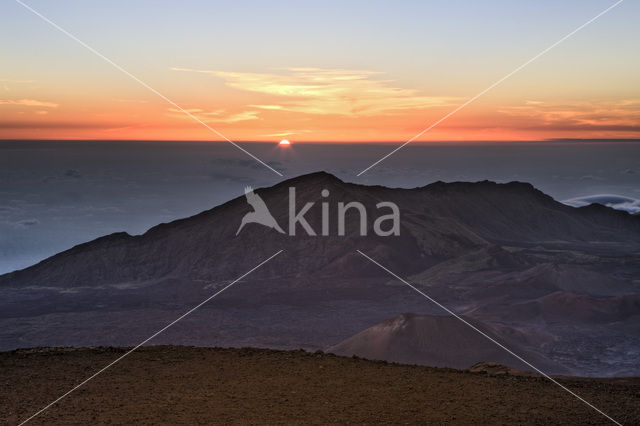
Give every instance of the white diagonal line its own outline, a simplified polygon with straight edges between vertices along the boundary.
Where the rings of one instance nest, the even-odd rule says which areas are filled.
[[[522,64],[471,98],[466,101],[426,128],[363,170],[357,174],[358,177],[390,156],[444,121],[477,99],[533,62],[590,24],[623,2],[625,0],[619,0],[601,12],[563,37]]]
[[[150,336],[118,358],[113,361],[77,385],[46,406],[35,413],[31,416],[20,423],[20,425],[23,425],[54,405],[82,386],[108,369],[138,349],[146,343],[160,334],[214,298],[233,285],[283,252],[283,250],[280,250],[265,260],[212,295],[167,325]]]
[[[152,87],[137,77],[78,38],[28,5],[20,0],[14,0],[19,4],[61,32],[81,45],[91,52],[105,61],[143,86],[202,125],[206,128],[225,140],[261,164],[280,176],[284,176],[281,173],[224,135],[198,118]]]
[[[355,250],[361,255],[376,265],[420,294],[424,297],[480,334],[513,356],[533,369],[540,374],[596,411],[614,423],[621,426],[621,423],[620,423],[586,400],[560,383],[556,380],[539,369],[503,345],[493,338],[482,331],[448,308],[414,286],[378,262],[359,250]]]

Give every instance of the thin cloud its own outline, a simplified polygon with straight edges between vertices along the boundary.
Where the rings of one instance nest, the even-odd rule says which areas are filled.
[[[207,111],[197,108],[193,109],[184,109],[204,122],[231,123],[259,119],[259,111],[248,110],[235,113],[227,113],[227,110],[221,109]],[[184,115],[184,111],[173,108],[169,108],[168,110],[173,118],[185,119],[190,117]]]
[[[267,110],[281,110],[285,109],[283,106],[279,105],[258,105],[250,104],[249,107],[257,108]]]
[[[36,219],[24,219],[26,220],[22,220],[15,222],[14,226],[21,228],[26,228],[34,226],[40,224],[40,221]]]
[[[0,120],[0,129],[31,129],[35,128],[42,129],[102,129],[116,127],[122,125],[117,123],[105,122],[77,121],[57,121],[35,120]],[[65,138],[72,138],[73,135],[65,136]]]
[[[261,135],[261,136],[270,137],[282,137],[295,135],[300,134],[312,133],[312,130],[302,129],[300,130],[286,130],[278,133],[274,133]]]
[[[209,74],[225,80],[227,86],[235,89],[274,97],[275,102],[264,104],[251,104],[253,108],[315,114],[355,116],[371,116],[394,113],[401,113],[406,111],[434,107],[451,106],[456,98],[428,96],[420,94],[417,90],[397,87],[393,85],[394,81],[377,78],[383,73],[359,70],[307,68],[284,68],[281,73],[251,73],[181,68],[175,67],[171,69],[177,71]]]
[[[150,102],[146,100],[130,99],[119,99],[117,98],[113,101],[124,103],[129,103],[146,104]]]
[[[35,80],[28,80],[10,79],[6,79],[2,78],[4,79],[0,79],[0,82],[5,83],[9,83],[26,84],[35,83]]]
[[[0,105],[11,105],[31,107],[48,108],[58,108],[59,104],[51,102],[43,101],[32,99],[8,100],[4,100],[0,99]]]
[[[631,100],[588,102],[552,103],[537,101],[526,101],[525,105],[503,108],[498,111],[507,115],[525,118],[530,121],[534,120],[534,125],[529,124],[529,128],[539,126],[537,127],[551,128],[559,130],[570,130],[575,129],[586,130],[590,129],[597,130],[615,130],[638,131],[640,127],[640,100],[630,99]]]

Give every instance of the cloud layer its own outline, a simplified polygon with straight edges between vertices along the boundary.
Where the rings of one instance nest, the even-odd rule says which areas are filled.
[[[243,111],[235,113],[229,113],[224,109],[220,109],[208,111],[197,108],[184,110],[188,112],[203,122],[224,123],[234,123],[238,122],[258,119],[258,111]],[[174,108],[169,108],[168,110],[171,116],[177,118],[182,118],[192,120],[192,118],[187,115],[181,110]]]
[[[286,68],[277,73],[259,73],[233,72],[184,68],[171,68],[176,71],[210,74],[224,80],[229,87],[262,95],[267,95],[273,102],[262,104],[256,103],[248,106],[263,110],[297,112],[301,113],[354,116],[372,116],[386,114],[400,113],[404,111],[451,105],[455,102],[455,98],[447,97],[426,96],[413,89],[395,87],[392,80],[379,79],[381,73],[370,71],[338,69],[303,68]]]
[[[507,107],[499,110],[503,114],[528,119],[529,127],[559,130],[594,130],[640,132],[640,98],[614,101],[588,101],[556,103],[558,102],[526,101],[524,105]]]
[[[51,102],[42,101],[33,99],[6,100],[0,99],[0,105],[10,105],[31,107],[50,108],[58,108],[59,104]]]
[[[640,213],[640,200],[638,199],[611,194],[598,194],[589,196],[573,198],[568,200],[562,201],[566,204],[575,207],[583,207],[592,204],[600,204],[614,209],[626,211],[632,214]]]

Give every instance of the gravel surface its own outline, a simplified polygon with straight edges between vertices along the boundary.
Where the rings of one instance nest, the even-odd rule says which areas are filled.
[[[455,370],[393,364],[300,351],[282,351],[259,349],[229,349],[168,346],[154,346],[139,349],[32,420],[30,424],[273,424],[319,424],[336,423],[381,424],[611,424],[606,418],[546,379],[508,374],[494,375]],[[0,421],[6,424],[18,424],[124,353],[124,348],[41,348],[0,353]],[[623,424],[640,424],[640,378],[590,379],[560,377],[560,382]]]

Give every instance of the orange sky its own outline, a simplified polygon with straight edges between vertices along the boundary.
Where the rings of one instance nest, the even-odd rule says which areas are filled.
[[[195,116],[231,139],[267,141],[287,138],[296,141],[395,141],[409,139],[466,100],[463,96],[429,96],[420,90],[402,87],[381,73],[358,70],[306,68],[281,69],[266,73],[250,73],[174,68],[169,71],[190,84],[177,102]],[[152,93],[136,92],[139,98],[115,97],[107,93],[88,94],[70,93],[63,96],[50,95],[33,81],[3,81],[4,87],[12,95],[0,100],[2,138],[53,139],[111,139],[210,140],[220,138],[187,115]],[[487,96],[462,110],[423,136],[418,140],[536,140],[550,138],[636,138],[640,133],[640,99],[558,100],[525,99],[517,101]],[[222,87],[209,87],[221,83]]]
[[[172,68],[176,79],[185,79],[193,85],[176,102],[195,116],[231,139],[267,141],[287,138],[296,141],[395,141],[409,139],[466,100],[458,96],[429,96],[421,91],[400,86],[381,73],[358,70],[306,68],[282,69],[266,73],[228,72]],[[54,139],[111,139],[210,140],[220,138],[183,112],[150,93],[140,98],[113,97],[106,93],[98,93],[95,97],[72,92],[62,97],[50,96],[35,83],[5,81],[4,85],[12,95],[0,100],[2,116],[1,138]],[[498,103],[495,98],[487,97],[462,110],[423,136],[418,140],[536,140],[550,138],[634,138],[640,136],[640,99],[552,100],[527,99]],[[224,84],[222,88],[210,89],[211,81]],[[211,100],[204,94],[211,90]]]
[[[604,8],[600,1],[579,2],[581,8],[544,1],[536,4],[489,2],[479,9],[470,2],[468,12],[443,5],[417,11],[421,6],[400,9],[375,3],[364,20],[358,7],[345,6],[331,33],[304,14],[335,16],[327,7],[309,12],[292,3],[285,9],[265,9],[248,18],[245,9],[215,8],[216,16],[229,16],[212,27],[205,15],[206,2],[192,11],[134,6],[126,15],[118,14],[118,7],[73,4],[74,14],[65,13],[64,0],[56,8],[47,2],[34,2],[35,6],[194,115],[234,141],[272,141],[286,138],[292,141],[406,141]],[[0,14],[8,18],[0,32],[5,43],[0,43],[0,139],[85,139],[220,140],[220,137],[65,36],[12,5],[1,4]],[[639,35],[630,11],[614,11],[553,50],[417,140],[536,140],[552,138],[640,138],[640,65],[633,41]],[[242,17],[252,23],[241,28],[232,24]],[[456,21],[463,33],[447,24]],[[172,25],[159,25],[170,16]],[[391,22],[390,26],[370,25]]]

